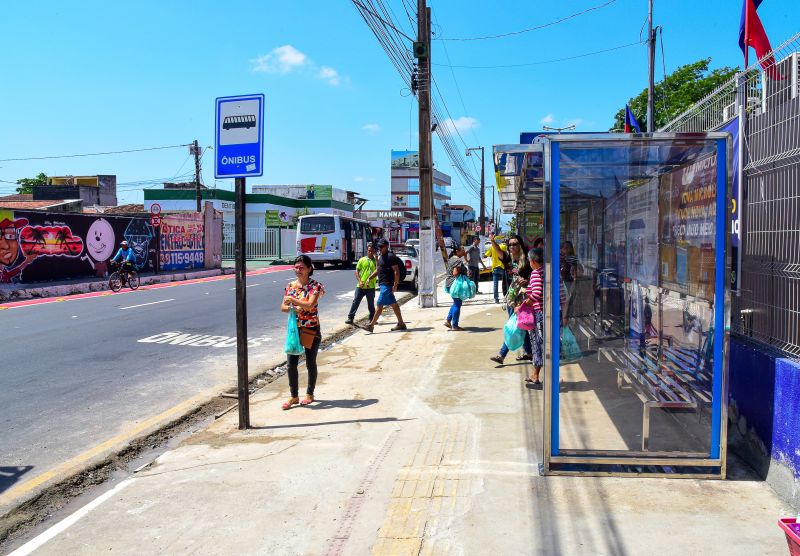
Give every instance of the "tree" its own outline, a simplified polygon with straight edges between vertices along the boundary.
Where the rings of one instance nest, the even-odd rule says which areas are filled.
[[[515,214],[509,221],[507,225],[509,229],[509,233],[517,233],[517,218]]]
[[[34,178],[25,178],[19,179],[15,182],[19,185],[16,190],[18,194],[31,194],[33,186],[46,185],[48,177],[45,173],[40,173]]]
[[[658,130],[700,100],[731,79],[739,68],[723,67],[708,72],[711,58],[706,58],[693,63],[679,67],[662,81],[655,85],[654,95],[655,99],[654,129]],[[628,101],[629,106],[639,122],[643,132],[646,131],[647,100],[648,92],[646,87],[640,94]],[[624,129],[624,122],[625,112],[624,107],[616,113],[613,127],[610,131]]]

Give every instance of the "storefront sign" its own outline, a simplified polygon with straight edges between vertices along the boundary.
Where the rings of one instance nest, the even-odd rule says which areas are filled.
[[[198,213],[179,214],[163,216],[160,231],[160,261],[162,270],[173,270],[199,268],[204,267],[204,227],[202,215]]]

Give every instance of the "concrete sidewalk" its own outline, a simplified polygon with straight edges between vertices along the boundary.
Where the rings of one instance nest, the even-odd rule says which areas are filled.
[[[238,431],[235,411],[191,437],[130,478],[112,484],[109,491],[23,547],[20,553],[53,554],[336,554],[786,554],[785,540],[775,521],[788,511],[765,483],[754,480],[732,462],[729,481],[590,477],[542,477],[538,472],[541,453],[542,391],[526,389],[522,383],[527,368],[522,363],[496,367],[487,360],[500,346],[505,313],[485,294],[465,304],[462,315],[463,332],[449,332],[441,325],[450,299],[440,291],[440,308],[426,311],[409,304],[402,309],[410,330],[390,333],[393,316],[387,316],[372,335],[360,332],[320,355],[320,377],[313,406],[282,411],[279,406],[289,395],[285,377],[251,397],[253,430]]]

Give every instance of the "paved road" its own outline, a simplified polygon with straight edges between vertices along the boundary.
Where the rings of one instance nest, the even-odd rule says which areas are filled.
[[[234,280],[228,277],[139,291],[26,306],[0,311],[5,362],[0,373],[0,494],[14,482],[25,481],[121,433],[219,383],[235,384],[236,370]],[[278,308],[285,284],[294,277],[292,270],[281,270],[247,277],[250,370],[258,369],[282,354],[286,317]],[[314,274],[328,290],[320,305],[323,333],[343,321],[351,303],[354,283],[352,270],[320,270]],[[3,479],[2,467],[23,466],[24,476]],[[364,301],[358,316],[368,313]]]

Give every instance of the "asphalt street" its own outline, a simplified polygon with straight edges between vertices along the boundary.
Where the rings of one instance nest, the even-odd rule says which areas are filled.
[[[12,308],[0,312],[6,355],[0,376],[0,468],[22,467],[22,473],[12,482],[24,482],[73,457],[210,388],[236,384],[235,300],[233,277],[194,283],[176,283],[169,287],[84,298]],[[282,354],[287,316],[278,310],[285,285],[295,276],[291,270],[281,270],[247,277],[249,356],[251,371],[261,369]],[[314,277],[324,284],[327,291],[320,305],[323,334],[344,321],[352,300],[354,284],[353,270],[316,270]],[[8,480],[0,485],[0,494],[12,485]],[[368,314],[365,300],[357,316]]]

